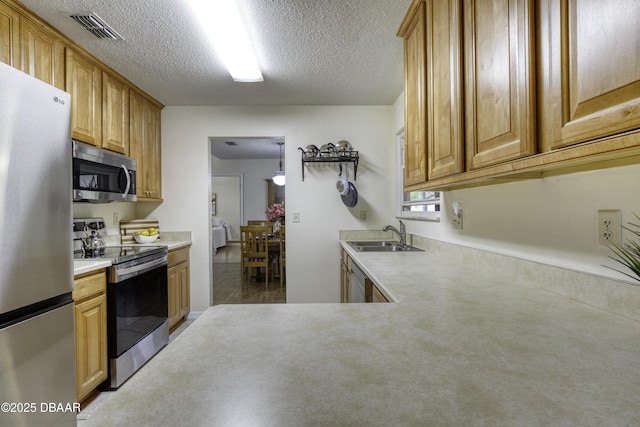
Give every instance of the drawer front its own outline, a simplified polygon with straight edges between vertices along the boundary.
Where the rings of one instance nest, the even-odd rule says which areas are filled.
[[[93,273],[90,275],[77,277],[74,281],[74,286],[73,297],[74,301],[78,301],[89,296],[101,293],[106,291],[106,277],[105,270],[101,270],[101,272],[97,274]]]
[[[179,249],[172,251],[168,252],[168,265],[171,266],[184,262],[186,262],[189,258],[189,248],[182,248],[184,249]]]

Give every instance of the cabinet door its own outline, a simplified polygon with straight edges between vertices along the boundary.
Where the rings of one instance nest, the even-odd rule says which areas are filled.
[[[534,19],[532,0],[464,0],[464,53],[465,69],[467,169],[474,169],[515,159],[535,153],[535,107],[533,23]]]
[[[464,171],[464,141],[461,56],[462,47],[461,34],[462,23],[461,18],[461,0],[433,0],[426,3],[427,27],[426,41],[427,63],[427,115],[428,179],[440,178]]]
[[[71,94],[72,106],[72,138],[100,147],[101,143],[101,108],[102,104],[101,97],[101,69],[94,63],[87,58],[67,47],[66,52],[66,91]]]
[[[178,271],[180,287],[179,292],[179,304],[180,302],[179,311],[179,318],[183,318],[190,313],[190,273],[189,262],[183,262],[178,267]]]
[[[387,298],[382,294],[376,286],[372,284],[372,298],[371,302],[374,303],[382,303],[389,302]]]
[[[541,77],[540,90],[542,118],[542,149],[546,151],[640,128],[640,31],[640,7],[637,0],[614,0],[592,2],[573,0],[545,0],[540,3],[540,45]]]
[[[113,76],[103,71],[102,76],[102,148],[117,152],[129,156],[129,87],[124,81]]]
[[[179,322],[180,318],[180,305],[179,301],[180,295],[180,279],[179,264],[168,268],[167,276],[168,286],[168,322],[170,331]]]
[[[349,275],[346,259],[345,260],[346,255],[342,248],[342,258],[340,264],[340,303],[349,303],[349,280],[348,273]]]
[[[427,171],[426,111],[426,79],[425,26],[425,2],[414,2],[397,34],[404,38],[405,109],[404,175],[404,187],[426,182],[428,178]]]
[[[104,293],[76,305],[75,310],[76,338],[76,374],[77,396],[79,401],[86,396],[107,378],[107,340],[106,295]]]
[[[21,42],[21,69],[34,77],[58,88],[64,90],[64,46],[61,40],[52,34],[25,18],[21,18],[20,22]]]
[[[130,124],[130,152],[137,162],[137,199],[161,200],[161,175],[160,122],[160,108],[135,91],[131,91]]]
[[[16,68],[20,68],[20,47],[19,14],[14,10],[3,3],[0,3],[0,62],[10,65]]]

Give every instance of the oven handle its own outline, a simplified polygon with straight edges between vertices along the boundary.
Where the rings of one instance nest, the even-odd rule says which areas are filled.
[[[123,194],[122,193],[122,198],[126,198],[129,192],[131,184],[131,180],[128,169],[127,168],[124,164],[121,164],[121,168],[124,170],[125,174],[127,180],[126,187]]]
[[[120,267],[116,266],[112,270],[113,272],[112,283],[117,283],[127,279],[146,272],[162,266],[167,265],[168,255],[164,253],[164,255],[148,262],[145,262],[141,264],[133,265],[129,267]]]

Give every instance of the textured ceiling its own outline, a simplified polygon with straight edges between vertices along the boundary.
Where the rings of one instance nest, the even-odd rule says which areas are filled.
[[[285,137],[210,137],[212,155],[220,159],[279,159],[280,155],[280,149],[279,142],[285,143]],[[284,148],[281,153],[284,160]]]
[[[402,92],[403,70],[402,41],[395,34],[412,0],[236,0],[253,42],[264,79],[261,83],[234,83],[210,46],[185,0],[20,0],[23,4],[80,45],[167,106],[202,105],[391,105]],[[70,18],[69,14],[94,12],[124,37],[124,41],[99,40]]]

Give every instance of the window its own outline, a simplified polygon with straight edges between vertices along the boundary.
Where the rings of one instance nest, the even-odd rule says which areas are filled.
[[[414,191],[412,192],[404,192],[403,195],[402,212],[440,212],[440,192],[422,191]]]
[[[402,199],[400,205],[400,217],[409,219],[409,218],[425,220],[439,220],[440,216],[440,192],[426,191],[421,191],[403,192],[402,189],[404,182],[404,134],[401,134],[398,139],[399,167],[399,181],[401,185],[400,193],[402,194]]]

